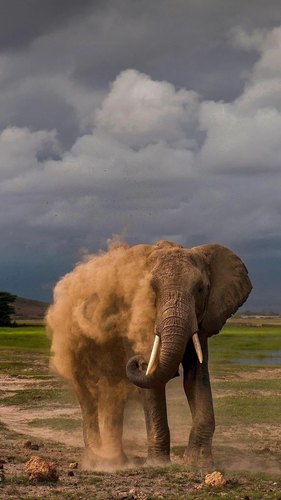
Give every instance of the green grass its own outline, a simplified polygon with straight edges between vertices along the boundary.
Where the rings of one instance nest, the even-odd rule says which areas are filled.
[[[218,389],[225,390],[229,390],[235,392],[242,392],[247,393],[252,392],[256,393],[259,392],[274,391],[281,394],[281,383],[280,379],[274,378],[258,379],[253,379],[247,380],[239,379],[241,380],[221,381],[213,381],[212,385],[214,392]]]
[[[13,328],[3,327],[0,328],[0,349],[6,349],[19,351],[48,352],[50,345],[50,341],[43,326],[28,326],[26,327]]]
[[[272,326],[266,327],[250,327],[231,325],[227,325],[220,334],[212,337],[209,342],[211,355],[218,361],[229,361],[236,357],[249,357],[249,351],[253,351],[258,352],[260,356],[266,356],[266,353],[279,350],[281,345],[281,327]],[[12,328],[0,327],[0,349],[16,350],[17,352],[27,350],[35,352],[49,352],[50,340],[45,330],[44,326],[30,326],[21,326],[17,328]]]
[[[249,394],[240,394],[242,395],[230,396],[225,396],[221,398],[215,399],[214,404],[217,424],[222,425],[250,424],[257,423],[275,424],[276,425],[280,424],[280,397],[272,396],[260,396]]]
[[[49,361],[47,356],[43,357],[39,362],[37,357],[31,357],[29,352],[28,361],[25,356],[13,356],[10,352],[6,352],[0,351],[1,355],[0,368],[0,372],[7,375],[14,377],[44,379],[49,379],[53,378],[49,371]]]
[[[48,378],[52,377],[49,371],[49,356],[48,351],[44,352],[33,349],[32,351],[2,348],[0,348],[0,372],[14,377],[29,378]],[[1,344],[1,334],[0,336],[0,346]]]
[[[61,417],[43,418],[36,418],[29,422],[29,425],[35,427],[46,427],[61,431],[70,431],[80,429],[82,424],[81,419],[80,420],[71,418],[72,417],[64,416],[59,416]]]
[[[8,396],[0,398],[0,405],[15,405],[27,407],[49,406],[50,404],[58,406],[66,406],[73,405],[74,399],[65,388],[63,389],[58,389],[54,388],[50,389],[38,388],[40,389],[35,388],[29,389],[14,391]]]
[[[238,377],[242,371],[254,372],[260,366],[258,361],[268,356],[268,353],[280,350],[281,342],[281,329],[277,327],[250,327],[231,325],[227,325],[220,334],[211,338],[209,343],[210,349],[211,378],[215,375],[219,380],[212,382],[215,401],[215,409],[218,423],[222,424],[249,423],[253,422],[280,423],[280,398],[281,384],[278,378],[265,378],[243,379]],[[57,379],[49,375],[48,364],[50,340],[46,334],[44,327],[30,326],[17,328],[0,328],[0,371],[10,375],[26,378],[30,377],[51,379],[52,389],[41,387],[6,393],[6,397],[0,399],[0,405],[17,405],[25,407],[35,406],[66,405],[72,404],[74,400],[65,388],[57,385]],[[69,423],[50,418],[49,426],[74,425],[69,418]],[[248,365],[248,358],[256,358],[256,365]],[[222,397],[217,397],[216,390],[220,396],[219,391],[231,391]],[[235,363],[236,358],[240,358],[240,364]],[[220,380],[231,375],[230,380]],[[33,424],[40,425],[39,421]]]
[[[225,327],[220,334],[211,338],[209,343],[210,347],[210,358],[211,374],[221,378],[231,376],[232,380],[220,380],[212,382],[216,419],[218,424],[222,425],[249,424],[253,423],[280,424],[280,408],[281,386],[280,378],[266,378],[258,377],[247,379],[240,378],[240,372],[254,372],[261,367],[267,367],[272,369],[279,366],[278,363],[265,365],[263,361],[276,351],[280,351],[281,345],[281,327],[249,327],[232,325]],[[221,397],[216,397],[216,390],[234,392]],[[253,364],[249,364],[249,360],[254,360]]]
[[[281,328],[276,326],[268,327],[248,327],[231,325],[226,327],[217,335],[212,337],[209,342],[210,360],[211,372],[218,376],[241,370],[247,370],[252,371],[260,366],[264,366],[264,360],[272,355],[275,351],[280,351],[281,345]],[[281,364],[277,363],[275,365],[270,363],[270,367],[278,366]],[[253,359],[253,363],[249,364],[249,359]]]
[[[45,322],[44,319],[17,319],[16,321],[16,325],[21,326],[44,326]]]
[[[30,483],[28,477],[23,475],[16,475],[18,476],[14,476],[6,478],[5,479],[5,486],[10,486],[8,485],[14,486],[23,485],[28,486]],[[10,492],[13,493],[13,491]]]
[[[38,326],[23,326],[16,328],[12,328],[0,327],[0,372],[14,377],[46,379],[51,377],[49,370],[49,360],[50,340],[47,335],[44,327]]]
[[[7,429],[6,423],[5,425],[4,423],[0,421],[0,430],[2,431]]]

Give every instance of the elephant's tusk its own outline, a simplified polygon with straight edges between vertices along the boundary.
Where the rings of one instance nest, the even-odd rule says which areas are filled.
[[[146,374],[147,375],[149,375],[151,371],[156,360],[156,359],[160,344],[160,338],[157,334],[155,337],[155,338],[151,353],[150,359],[147,367]]]
[[[197,332],[193,334],[192,338],[195,350],[198,357],[199,362],[202,364],[203,360],[203,356],[201,347],[199,338]]]

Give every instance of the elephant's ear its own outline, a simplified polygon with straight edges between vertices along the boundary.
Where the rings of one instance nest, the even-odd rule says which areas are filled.
[[[247,269],[239,257],[226,247],[216,244],[208,244],[196,247],[193,250],[201,254],[207,261],[210,274],[210,291],[206,309],[201,326],[202,330],[210,336],[219,332],[229,317],[236,312],[239,307],[245,302],[252,288]]]

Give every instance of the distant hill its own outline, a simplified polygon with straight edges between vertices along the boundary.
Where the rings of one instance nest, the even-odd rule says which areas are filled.
[[[14,303],[15,313],[14,318],[15,320],[26,319],[24,320],[31,319],[43,319],[48,308],[49,304],[45,302],[35,300],[19,297],[17,297]]]
[[[17,296],[15,302],[14,301],[15,314],[13,317],[14,320],[41,320],[43,319],[50,304],[46,302],[25,298]],[[254,312],[246,310],[247,311],[240,311],[227,321],[235,323],[241,319],[251,318],[266,317],[272,317],[276,316],[277,318],[281,317],[280,313],[272,312]]]

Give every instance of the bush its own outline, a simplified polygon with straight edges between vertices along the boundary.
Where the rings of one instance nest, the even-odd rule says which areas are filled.
[[[0,291],[0,326],[12,326],[12,323],[11,316],[15,313],[13,304],[16,298],[16,296],[8,292],[2,291]]]

